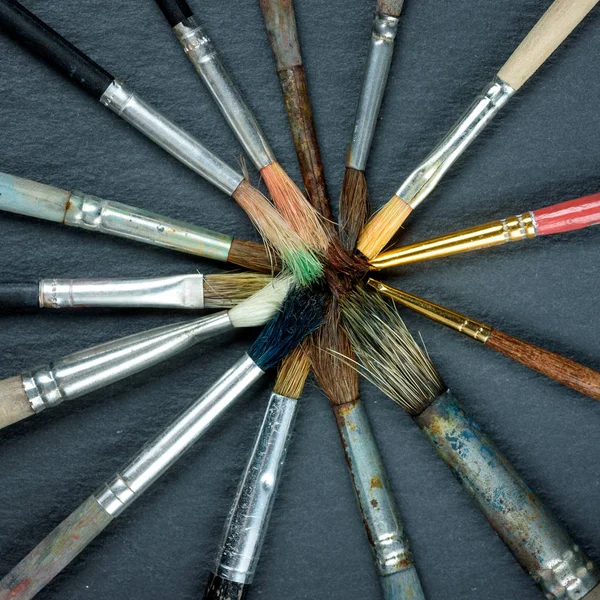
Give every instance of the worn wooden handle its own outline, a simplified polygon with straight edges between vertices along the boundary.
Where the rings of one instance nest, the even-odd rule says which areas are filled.
[[[24,390],[23,384],[21,376],[17,376],[1,381],[0,382],[0,429],[1,429],[35,414],[30,402]]]
[[[247,585],[228,580],[214,574],[211,574],[210,580],[206,589],[203,600],[242,600],[245,598],[248,587]]]
[[[561,383],[595,399],[600,400],[600,372],[591,369],[555,353],[543,349],[494,329],[487,340],[486,345],[523,364]]]
[[[378,0],[376,9],[377,13],[397,18],[399,17],[402,11],[404,0]]]
[[[520,88],[560,45],[596,4],[600,0],[555,0],[546,12],[515,51],[499,72],[498,76],[516,90]]]
[[[564,202],[540,209],[533,212],[538,234],[542,235],[566,232],[598,224],[600,223],[600,193]]]
[[[270,43],[277,62],[278,71],[302,65],[302,61],[297,33],[293,0],[259,0]]]

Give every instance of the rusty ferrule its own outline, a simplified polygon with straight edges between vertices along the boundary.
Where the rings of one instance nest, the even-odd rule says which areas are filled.
[[[534,580],[549,600],[580,600],[600,582],[600,573],[594,563],[557,522],[528,487],[508,461],[465,411],[449,390],[432,402],[415,420],[441,457],[452,470],[478,507],[524,569]]]
[[[122,83],[114,80],[101,96],[100,102],[184,164],[229,195],[231,197],[245,177],[235,171],[188,133],[168,119],[153,107],[145,102],[141,98]]]
[[[370,46],[355,122],[352,140],[347,157],[347,166],[359,171],[365,170],[370,149],[374,135],[380,108],[384,94],[393,54],[394,44],[398,26],[398,18],[382,14],[376,14],[374,21]]]
[[[395,194],[414,209],[430,194],[441,178],[511,97],[515,91],[512,87],[496,76],[476,99],[472,105],[430,154],[409,176]]]

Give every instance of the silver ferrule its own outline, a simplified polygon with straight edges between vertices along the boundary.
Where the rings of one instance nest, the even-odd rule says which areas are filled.
[[[246,353],[242,358],[230,369],[203,395],[188,409],[152,441],[148,444],[106,484],[95,495],[99,503],[107,513],[115,518],[181,457],[239,397],[242,393],[265,373]]]
[[[442,140],[433,151],[411,174],[395,194],[410,205],[413,209],[421,203],[435,187],[445,173],[513,95],[515,91],[512,87],[496,76],[477,98],[469,109]]]
[[[99,232],[221,261],[227,261],[233,237],[177,220],[130,206],[102,199],[92,195],[73,192],[64,215],[64,224],[83,229]]]
[[[57,405],[64,401],[76,398],[113,383],[150,367],[175,355],[203,340],[233,329],[227,312],[220,312],[189,322],[164,326],[105,343],[64,357],[46,366],[34,370],[23,375],[23,385],[34,411],[38,412]]]
[[[253,579],[267,528],[285,458],[299,401],[273,393],[251,455],[237,491],[234,502],[226,523],[220,547],[215,574],[225,579],[243,584],[250,584]]]
[[[40,281],[40,307],[54,309],[92,307],[204,309],[204,276],[200,274],[183,275],[153,278],[117,279],[49,279]]]
[[[182,45],[189,59],[209,90],[226,120],[255,166],[259,171],[275,161],[272,151],[256,119],[250,109],[244,101],[221,61],[210,39],[199,25],[191,17],[173,27],[174,31]]]
[[[184,164],[226,193],[231,196],[243,180],[243,175],[239,174],[206,148],[197,140],[181,128],[169,120],[153,107],[148,104],[122,83],[115,80],[105,91],[99,101]]]
[[[393,54],[395,37],[397,33],[399,19],[388,15],[376,14],[373,25],[372,36],[361,93],[358,106],[353,135],[347,158],[347,166],[356,170],[363,171],[365,170],[370,149],[374,135],[380,108],[383,98]]]
[[[465,411],[450,391],[439,397],[415,419],[425,434],[435,446],[438,453],[453,471],[496,532],[510,549],[523,568],[528,572],[549,600],[579,600],[600,583],[600,572],[592,561],[545,508],[508,461]]]

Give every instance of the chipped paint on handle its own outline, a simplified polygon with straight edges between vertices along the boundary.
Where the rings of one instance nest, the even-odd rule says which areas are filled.
[[[289,69],[302,65],[302,59],[298,39],[293,0],[259,0],[262,11],[270,43],[276,58],[278,71]]]
[[[438,453],[455,474],[494,529],[509,548],[521,565],[531,576],[549,600],[580,600],[600,582],[600,573],[597,567],[543,506],[506,459],[461,406],[453,395],[448,391],[439,397],[415,419]]]

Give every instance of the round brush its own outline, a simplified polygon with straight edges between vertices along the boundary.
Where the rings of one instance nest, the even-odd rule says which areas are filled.
[[[322,275],[322,266],[315,253],[290,227],[282,216],[261,193],[250,185],[243,175],[235,171],[184,130],[172,122],[44,23],[15,0],[0,0],[0,28],[61,73],[73,81],[100,102],[184,164],[235,199],[248,215],[265,240],[279,252],[283,261],[290,269],[301,284],[307,284]]]
[[[234,329],[264,325],[278,311],[291,285],[291,278],[276,279],[251,297],[227,312],[222,312],[189,322],[160,327],[101,344],[58,359],[20,375],[0,382],[0,429],[65,401],[80,397],[160,363],[207,339],[224,334]]]
[[[409,264],[514,242],[541,236],[573,231],[600,223],[600,193],[560,203],[540,209],[494,221],[381,253],[370,262],[374,270]]]
[[[396,311],[377,294],[358,289],[343,302],[344,323],[366,377],[411,415],[441,457],[452,470],[490,524],[548,599],[557,600],[595,599],[600,591],[600,570],[573,540],[529,488],[510,464],[447,388],[427,355],[415,342]]]
[[[325,301],[321,291],[306,287],[291,290],[284,302],[280,312],[268,323],[250,349],[192,405],[118,471],[109,481],[98,490],[52,532],[0,581],[0,600],[24,600],[32,598],[59,573],[99,534],[192,447],[228,408],[256,381],[268,370],[274,367],[308,335],[321,325]]]
[[[568,36],[596,4],[599,0],[555,0],[494,78],[477,98],[469,109],[422,163],[410,174],[391,199],[367,224],[360,235],[358,249],[370,260],[376,257],[391,240],[408,216],[433,190],[446,172],[513,95],[537,70]]]

